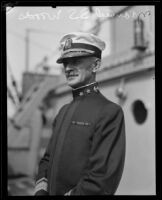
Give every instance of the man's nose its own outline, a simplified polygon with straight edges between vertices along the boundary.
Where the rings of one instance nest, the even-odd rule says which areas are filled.
[[[65,68],[65,72],[67,72],[73,70],[74,68],[71,64],[67,64]]]

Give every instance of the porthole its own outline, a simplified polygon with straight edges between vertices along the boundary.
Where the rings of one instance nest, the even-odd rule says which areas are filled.
[[[132,112],[135,120],[137,124],[142,124],[146,121],[148,113],[148,110],[146,108],[144,103],[140,100],[136,100],[132,105]]]

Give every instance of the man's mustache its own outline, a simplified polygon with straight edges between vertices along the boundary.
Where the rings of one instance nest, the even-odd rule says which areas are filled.
[[[79,74],[79,72],[75,70],[68,70],[66,71],[65,72],[65,73],[67,77],[72,76],[78,76]]]

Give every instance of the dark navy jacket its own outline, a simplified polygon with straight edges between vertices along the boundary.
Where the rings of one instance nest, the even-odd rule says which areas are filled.
[[[46,151],[40,162],[38,175],[37,177],[37,181],[44,177],[47,179],[48,189],[48,195],[62,195],[71,190],[71,195],[113,195],[117,189],[123,172],[125,156],[125,127],[123,111],[120,106],[110,101],[103,96],[97,88],[96,84],[92,84],[92,85],[73,92],[73,101],[70,103],[63,106],[57,116],[53,125],[53,133]],[[44,194],[38,191],[37,195]]]

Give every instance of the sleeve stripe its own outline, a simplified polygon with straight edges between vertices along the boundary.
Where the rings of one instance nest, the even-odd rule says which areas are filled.
[[[44,177],[36,181],[36,185],[43,181],[46,182],[47,182],[47,178]]]
[[[39,190],[43,190],[47,191],[47,189],[48,185],[46,181],[42,181],[36,185],[35,189],[35,193],[39,191]]]

